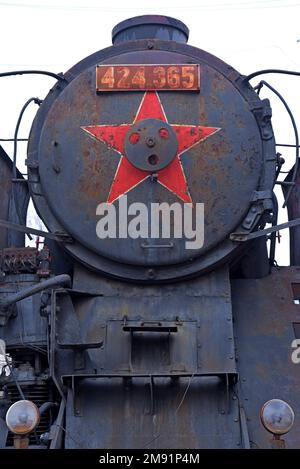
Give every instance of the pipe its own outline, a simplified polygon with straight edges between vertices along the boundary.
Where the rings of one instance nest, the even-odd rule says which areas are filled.
[[[53,407],[57,407],[58,405],[57,403],[53,402],[49,402],[51,401],[43,403],[39,408],[39,411],[40,415],[44,414],[46,411]]]
[[[65,274],[61,274],[53,277],[42,282],[27,288],[20,291],[15,294],[11,295],[0,302],[0,309],[4,309],[24,299],[42,291],[49,288],[53,288],[57,286],[63,286],[71,287],[71,279],[69,275]]]

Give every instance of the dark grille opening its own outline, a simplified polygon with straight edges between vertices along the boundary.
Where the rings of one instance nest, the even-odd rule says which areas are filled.
[[[39,407],[45,402],[51,400],[49,385],[46,383],[40,384],[22,385],[20,382],[21,387],[26,399],[31,400]],[[40,443],[40,435],[48,431],[51,424],[51,411],[49,410],[42,415],[40,422],[36,429],[36,436],[34,431],[29,435],[30,445],[36,445]],[[20,395],[16,386],[14,385],[8,385],[6,386],[8,397],[12,403],[13,403],[21,399]],[[6,446],[13,446],[13,440],[14,434],[9,431],[7,437]]]

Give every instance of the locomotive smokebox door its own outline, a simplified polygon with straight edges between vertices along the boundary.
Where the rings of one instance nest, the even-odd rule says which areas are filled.
[[[142,34],[154,34],[153,40],[140,38],[142,20],[137,20],[129,29],[122,25],[113,32],[116,45],[83,60],[66,74],[67,84],[56,86],[41,107],[32,130],[29,148],[29,166],[32,195],[36,206],[50,231],[67,231],[75,242],[65,247],[71,254],[95,270],[129,280],[149,281],[149,268],[154,270],[152,281],[170,280],[202,272],[233,256],[239,245],[229,240],[229,235],[240,227],[249,232],[253,229],[264,209],[261,201],[254,203],[253,195],[257,192],[270,200],[275,168],[275,149],[268,107],[231,67],[205,52],[186,45],[187,29],[179,22],[172,26],[165,18],[148,24]],[[159,26],[167,35],[172,30],[180,42],[163,41],[159,35]],[[169,216],[169,232],[161,225]],[[30,164],[32,157],[38,165]],[[187,218],[193,219],[188,227]],[[131,39],[124,42],[128,33]],[[170,213],[163,211],[167,205]]]

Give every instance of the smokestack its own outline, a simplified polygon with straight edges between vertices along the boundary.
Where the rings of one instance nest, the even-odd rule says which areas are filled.
[[[157,39],[171,41],[175,41],[181,43],[187,43],[189,35],[189,30],[186,25],[177,19],[165,16],[153,15],[142,15],[144,16],[139,16],[128,19],[117,24],[112,31],[112,41],[115,46],[123,42],[144,39]]]

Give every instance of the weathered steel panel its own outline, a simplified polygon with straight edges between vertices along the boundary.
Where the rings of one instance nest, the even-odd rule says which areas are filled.
[[[72,391],[68,392],[66,420],[67,430],[65,440],[65,448],[136,448],[140,449],[171,448],[185,449],[192,448],[238,448],[242,446],[239,421],[237,400],[233,400],[232,390],[229,394],[230,410],[226,414],[226,397],[223,384],[219,378],[201,378],[195,377],[172,381],[168,379],[155,379],[153,385],[154,407],[151,406],[151,392],[149,379],[140,380],[134,379],[124,386],[121,379],[116,380],[110,379],[101,380],[93,379],[82,381],[78,389],[80,403],[81,416],[74,416],[73,398]]]
[[[293,364],[291,357],[293,351],[292,342],[295,338],[293,324],[300,322],[300,306],[294,303],[292,283],[300,284],[300,269],[289,267],[273,268],[272,274],[262,279],[254,280],[233,280],[232,285],[232,294],[235,332],[238,360],[237,365],[240,377],[240,384],[241,392],[239,398],[245,410],[252,448],[270,448],[271,435],[264,429],[260,421],[260,410],[263,404],[270,399],[277,398],[287,401],[293,407],[296,417],[294,427],[288,434],[283,437],[289,448],[299,448],[300,434],[300,403],[297,391],[300,385],[300,364]]]
[[[24,178],[18,170],[17,173],[17,178],[23,181],[20,183],[12,183],[12,167],[13,165],[11,160],[2,147],[0,145],[0,185],[1,189],[0,210],[0,218],[15,223],[24,223],[26,219],[27,208],[29,200],[28,186],[24,183]],[[0,228],[0,249],[12,246],[17,247],[24,246],[24,234],[18,232]],[[18,218],[20,214],[21,220]],[[14,195],[12,192],[14,189]],[[16,203],[18,207],[16,209]]]

